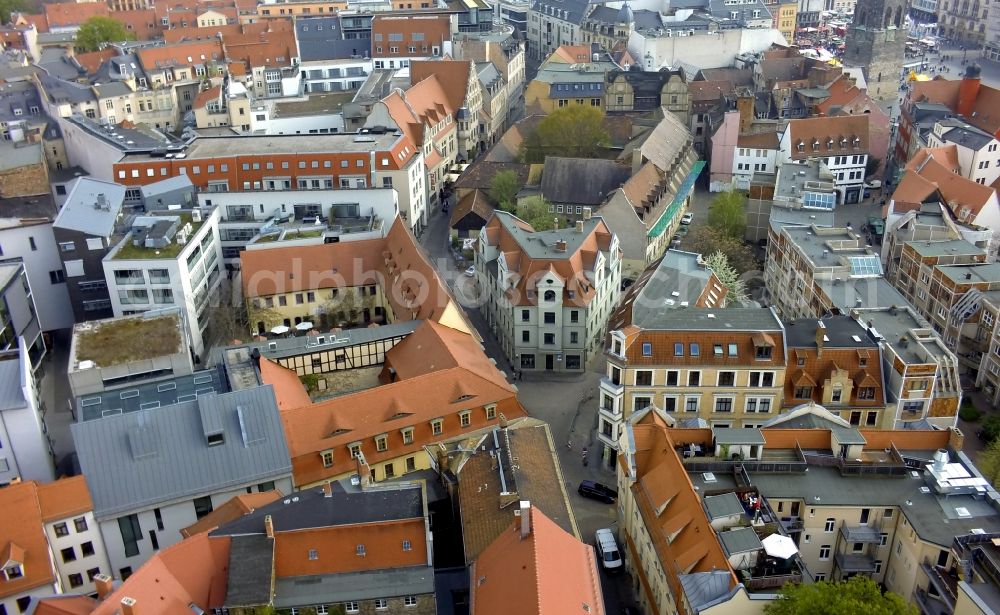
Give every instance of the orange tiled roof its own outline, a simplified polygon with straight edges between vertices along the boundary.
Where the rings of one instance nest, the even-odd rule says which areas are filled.
[[[472,609],[478,615],[505,615],[511,613],[522,615],[561,613],[588,613],[592,615],[601,615],[605,612],[594,548],[568,533],[547,517],[536,507],[532,505],[529,515],[531,527],[528,537],[521,539],[520,520],[516,520],[479,555],[470,569]]]
[[[42,515],[37,495],[37,483],[31,481],[10,485],[0,490],[0,510],[4,511],[3,523],[0,523],[0,567],[13,561],[22,565],[23,577],[0,582],[0,598],[15,596],[34,588],[55,583],[48,545],[44,532]]]
[[[88,596],[74,595],[64,595],[45,598],[39,601],[34,611],[34,615],[88,615],[98,606],[98,601]]]
[[[269,384],[274,387],[275,395],[280,409],[300,407],[312,403],[308,393],[297,375],[294,371],[264,357],[261,357],[259,366],[262,384]]]
[[[418,83],[432,76],[436,78],[445,95],[448,105],[452,110],[456,110],[466,105],[466,95],[469,84],[469,80],[473,65],[472,61],[450,60],[442,60],[438,61],[411,61],[410,66],[411,83]],[[406,99],[410,99],[409,92]]]
[[[358,525],[345,525],[276,533],[274,548],[275,574],[277,578],[299,577],[313,575],[347,573],[427,565],[427,545],[424,521],[420,518],[377,523],[366,523]],[[358,544],[366,545],[366,556],[357,558],[356,548]],[[405,551],[399,547],[405,539],[411,542],[411,550]],[[310,548],[318,551],[318,559],[309,559]]]
[[[869,115],[848,115],[846,116],[803,118],[790,120],[787,129],[790,133],[790,141],[791,157],[796,160],[805,159],[812,157],[859,154],[867,154],[869,150]],[[853,142],[854,137],[859,139],[858,147],[854,147]],[[797,146],[802,143],[802,150]],[[819,146],[814,148],[814,143]]]
[[[502,413],[509,419],[526,416],[513,388],[485,356],[470,358],[483,352],[472,335],[457,332],[431,322],[425,322],[412,334],[386,353],[384,375],[390,366],[404,370],[405,376],[398,381],[291,410],[282,411],[296,485],[305,485],[351,471],[356,466],[346,445],[362,441],[367,462],[371,465],[417,451],[431,442],[441,441],[484,426],[488,423],[482,410],[474,411],[470,426],[461,427],[458,412],[497,403],[497,416]],[[433,371],[406,362],[426,360],[425,356],[443,364]],[[388,446],[386,451],[375,451],[373,437],[386,433]],[[432,435],[430,420],[443,419],[442,434]],[[320,452],[333,451],[332,467],[323,467]],[[412,443],[404,443],[400,429],[413,427]]]
[[[37,485],[38,498],[43,521],[47,522],[78,515],[93,510],[93,503],[85,479],[82,475]]]
[[[107,4],[102,2],[93,2],[79,3],[65,2],[63,3],[48,3],[43,5],[45,14],[49,27],[75,26],[83,23],[89,19],[97,16],[110,17],[110,10]]]
[[[195,523],[180,530],[181,535],[186,538],[202,533],[211,531],[225,524],[240,518],[248,514],[253,513],[255,509],[265,506],[279,499],[282,495],[278,490],[237,495],[227,501],[207,515],[201,518]]]
[[[532,259],[521,248],[517,240],[504,226],[499,217],[503,215],[513,223],[530,232],[535,232],[529,225],[508,214],[497,214],[486,224],[486,240],[506,256],[509,271],[516,276],[511,296],[517,296],[518,305],[536,305],[538,296],[529,297],[529,291],[535,296],[535,285],[544,271],[550,271],[564,281],[567,294],[563,301],[567,306],[586,307],[596,294],[596,288],[586,277],[584,272],[593,266],[593,259],[598,251],[607,251],[610,247],[612,234],[606,223],[600,218],[587,237],[580,241],[577,251],[565,258],[551,259]]]
[[[217,85],[199,93],[196,97],[193,104],[193,109],[199,109],[207,106],[209,102],[220,99],[222,91],[221,85]]]
[[[571,64],[584,62],[588,63],[592,61],[591,45],[562,45],[552,52],[546,62],[567,63]]]
[[[915,165],[916,159],[907,165],[907,170],[893,194],[894,208],[897,213],[908,211],[940,193],[941,198],[952,210],[957,219],[966,222],[973,222],[985,206],[996,198],[992,187],[982,185],[952,171],[939,162],[937,157],[926,155]]]
[[[955,173],[961,173],[961,168],[958,157],[957,145],[953,144],[949,144],[941,147],[931,147],[923,148],[917,152],[911,161],[906,165],[907,169],[917,168],[929,157],[933,158],[945,167]]]
[[[223,606],[226,594],[229,557],[230,537],[209,538],[208,533],[200,533],[156,553],[126,580],[93,611],[93,615],[116,615],[120,612],[122,599],[128,597],[136,600],[136,608],[140,613],[144,607],[156,613],[173,614],[190,613],[192,603],[204,611]]]
[[[417,47],[419,54],[430,56],[435,45],[441,50],[444,41],[450,40],[451,36],[450,15],[414,15],[410,16],[388,15],[376,15],[372,21],[372,57],[410,57],[415,54],[408,51],[409,46]],[[401,34],[402,40],[391,45],[389,34]],[[413,36],[416,32],[423,35],[419,40],[414,40]],[[397,47],[398,51],[392,52],[390,47]],[[377,51],[378,46],[382,48],[382,52]]]
[[[201,41],[175,44],[143,49],[138,51],[138,56],[144,69],[148,72],[164,68],[190,66],[221,61],[225,58],[220,40],[214,41]]]
[[[74,57],[78,64],[89,74],[95,74],[104,62],[117,55],[115,48],[107,48],[100,51],[85,53],[77,53]]]
[[[117,11],[110,15],[115,19],[123,23],[128,31],[134,34],[138,40],[146,40],[161,37],[164,31],[160,21],[157,17],[153,9],[133,9],[135,10]]]

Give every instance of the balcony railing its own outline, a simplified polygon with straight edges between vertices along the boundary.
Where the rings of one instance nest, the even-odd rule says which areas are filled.
[[[844,572],[851,573],[855,572],[862,573],[870,573],[875,571],[875,560],[870,554],[856,553],[838,553],[835,559],[837,567]]]
[[[929,559],[925,558],[920,567],[927,575],[931,585],[935,588],[940,597],[952,610],[957,599],[957,587],[958,579],[949,575],[945,570],[938,566],[932,565]]]
[[[802,583],[802,576],[800,573],[758,577],[752,577],[743,581],[749,591],[758,591],[772,589],[778,589],[789,583]]]

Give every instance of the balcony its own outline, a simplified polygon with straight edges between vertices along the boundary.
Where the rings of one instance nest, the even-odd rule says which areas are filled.
[[[622,412],[620,408],[617,411],[613,406],[609,407],[602,404],[599,408],[600,415],[610,420],[619,421],[622,419]]]
[[[860,553],[838,553],[835,558],[836,565],[843,573],[873,573],[875,570],[875,560],[870,554]]]
[[[946,603],[942,600],[940,596],[935,596],[930,594],[925,590],[918,587],[914,594],[914,601],[917,605],[922,615],[940,615],[943,613],[951,613],[953,609],[949,609]]]
[[[921,569],[925,572],[934,591],[934,593],[929,593],[928,598],[935,600],[940,600],[948,605],[949,611],[953,610],[957,597],[958,578],[939,566],[932,565],[926,557],[921,565]]]
[[[755,576],[743,581],[749,591],[754,591],[775,590],[779,589],[787,583],[801,583],[802,579],[802,574],[798,573],[794,574]]]
[[[873,544],[877,544],[881,542],[881,537],[879,532],[875,529],[866,525],[858,526],[850,526],[843,524],[840,530],[846,542],[852,543]]]
[[[624,393],[624,385],[620,380],[616,382],[606,376],[601,378],[600,385],[601,391],[611,395],[620,396]]]

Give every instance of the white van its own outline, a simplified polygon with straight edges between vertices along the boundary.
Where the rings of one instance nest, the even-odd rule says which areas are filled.
[[[609,572],[620,570],[623,564],[619,550],[612,530],[607,528],[596,530],[595,537],[595,544],[602,566]]]

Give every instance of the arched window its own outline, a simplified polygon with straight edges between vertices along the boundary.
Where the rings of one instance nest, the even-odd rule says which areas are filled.
[[[556,297],[555,295],[555,291],[551,290],[546,290],[544,293],[544,300],[547,301],[555,301]]]
[[[883,23],[883,29],[887,29],[890,23],[891,19],[891,8],[887,8],[885,12]]]
[[[897,7],[895,13],[894,21],[894,25],[899,29],[902,25],[902,12],[901,7]]]

